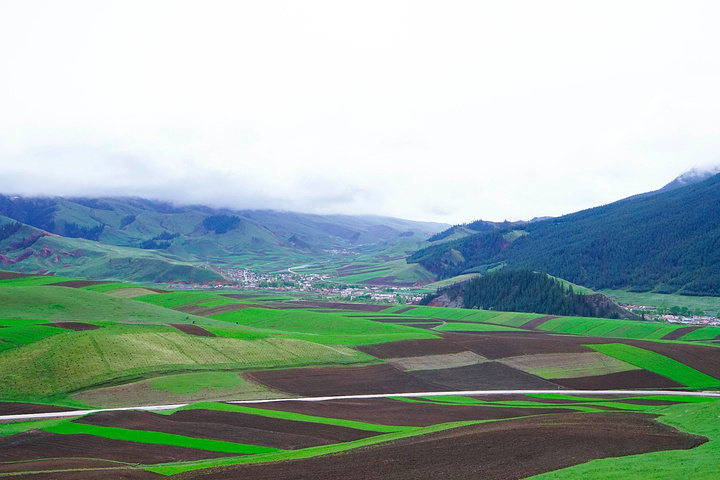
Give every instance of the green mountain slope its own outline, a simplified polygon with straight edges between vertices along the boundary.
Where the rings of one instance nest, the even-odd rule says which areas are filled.
[[[720,176],[715,175],[706,181],[651,195],[642,195],[557,218],[527,224],[523,226],[526,235],[513,239],[508,238],[508,230],[497,229],[420,250],[408,259],[443,277],[504,266],[539,270],[591,288],[630,288],[636,291],[676,292],[689,295],[716,295],[720,293]]]
[[[5,268],[35,272],[47,272],[138,281],[166,281],[171,280],[208,281],[219,278],[216,272],[198,266],[249,268],[264,272],[284,270],[293,265],[323,264],[339,268],[351,263],[358,254],[373,259],[371,263],[378,264],[395,257],[399,246],[403,256],[426,245],[427,238],[448,225],[372,216],[319,215],[263,210],[236,211],[198,206],[179,206],[138,198],[25,198],[0,195],[0,215],[7,218],[2,223],[23,222],[23,231],[0,234],[0,261]],[[432,280],[434,276],[420,267],[405,268],[411,275],[396,281],[410,284]]]

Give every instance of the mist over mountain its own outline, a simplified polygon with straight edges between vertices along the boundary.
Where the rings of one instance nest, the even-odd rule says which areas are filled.
[[[428,237],[449,225],[375,216],[319,215],[267,210],[234,210],[213,208],[201,205],[183,206],[140,198],[116,197],[101,198],[25,197],[0,195],[0,226],[7,226],[0,240],[0,267],[31,272],[58,272],[96,278],[115,278],[140,281],[207,281],[220,278],[221,268],[250,268],[262,271],[283,270],[291,266],[340,258],[349,261],[356,255],[374,253],[398,247],[386,256],[396,261],[425,244]],[[406,281],[413,283],[419,280],[411,276]]]
[[[720,173],[720,165],[710,167],[695,167],[683,173],[657,191],[658,192],[668,191],[701,182],[719,173]]]

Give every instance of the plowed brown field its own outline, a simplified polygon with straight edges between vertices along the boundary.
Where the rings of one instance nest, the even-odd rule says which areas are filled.
[[[480,478],[484,480],[501,479],[517,479],[586,462],[593,459],[672,449],[688,449],[702,444],[705,439],[683,433],[654,421],[651,416],[629,413],[606,414],[570,414],[511,420],[469,426],[352,451],[344,454],[274,463],[250,465],[194,472],[178,475],[178,479],[236,479],[273,480],[294,479],[303,480],[342,479],[346,480],[439,478],[448,479]]]
[[[390,425],[423,426],[455,421],[505,419],[533,415],[566,412],[570,412],[561,408],[553,409],[545,409],[490,407],[459,405],[442,405],[430,403],[411,402],[385,398],[373,399],[338,400],[319,402],[303,402],[291,401],[262,404],[262,409],[285,411],[325,417],[340,418],[364,422]],[[497,396],[492,400],[498,400]]]
[[[103,412],[87,416],[74,421],[80,423],[111,427],[155,431],[193,437],[257,445],[283,449],[294,449],[350,441],[372,436],[378,433],[330,425],[285,420],[240,413],[209,410],[187,410],[168,415],[163,415],[139,411]]]
[[[421,380],[387,365],[372,365],[355,367],[333,367],[307,368],[252,372],[247,375],[252,380],[277,390],[302,396],[317,396],[412,392],[441,391],[445,388]]]

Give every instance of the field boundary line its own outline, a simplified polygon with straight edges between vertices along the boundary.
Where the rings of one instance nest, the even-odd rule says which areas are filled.
[[[317,402],[337,400],[370,399],[397,397],[452,396],[489,396],[547,394],[556,394],[585,396],[608,395],[639,396],[655,395],[660,396],[675,396],[720,398],[720,391],[685,391],[663,390],[580,390],[560,389],[554,390],[546,389],[536,390],[484,390],[429,392],[412,392],[368,394],[306,397],[230,401],[226,400],[219,400],[219,402],[231,404],[256,404],[286,402]],[[191,403],[94,409],[27,414],[0,415],[0,421],[12,421],[51,418],[77,417],[102,412],[139,410],[144,411],[160,411],[178,409],[191,405]],[[209,403],[213,400],[204,400]]]

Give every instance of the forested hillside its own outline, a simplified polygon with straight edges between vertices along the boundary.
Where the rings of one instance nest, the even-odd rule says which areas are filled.
[[[496,272],[442,288],[435,294],[426,296],[423,300],[422,304],[460,304],[465,308],[474,308],[494,310],[540,313],[556,315],[615,318],[630,318],[635,316],[623,310],[602,294],[585,295],[576,294],[571,285],[567,288],[558,280],[541,273],[533,272],[529,270],[501,270]]]
[[[470,271],[485,271],[489,269],[504,266],[542,271],[594,289],[628,287],[634,291],[651,291],[692,295],[720,295],[720,176],[716,175],[705,181],[668,191],[634,197],[561,217],[527,224],[523,227],[527,235],[508,237],[509,230],[498,230],[474,235],[424,249],[410,256],[408,261],[419,263],[442,278]]]

